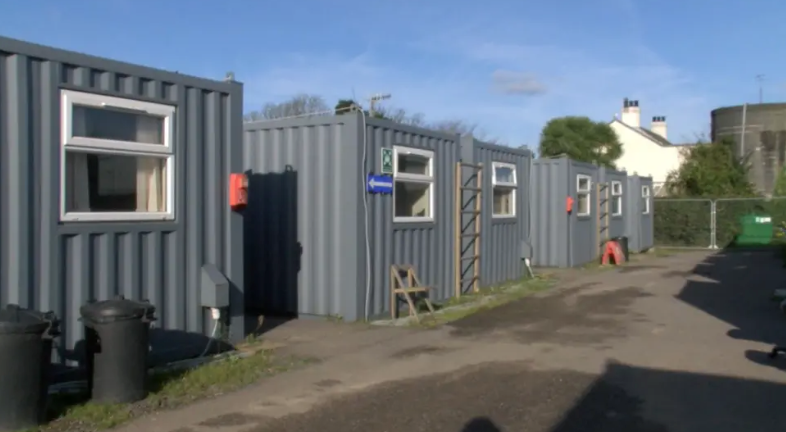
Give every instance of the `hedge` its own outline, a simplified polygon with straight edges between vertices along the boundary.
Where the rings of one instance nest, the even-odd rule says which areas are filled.
[[[786,197],[777,197],[769,199],[761,198],[742,199],[730,199],[726,198],[717,200],[688,198],[684,199],[674,198],[654,198],[654,241],[656,246],[691,247],[705,248],[711,245],[711,237],[712,203],[715,202],[716,220],[716,245],[721,248],[733,245],[735,237],[741,232],[740,218],[746,215],[751,214],[771,216],[774,228],[786,221]]]

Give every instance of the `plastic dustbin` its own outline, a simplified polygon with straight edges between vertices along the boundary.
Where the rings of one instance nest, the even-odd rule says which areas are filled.
[[[740,234],[735,237],[735,245],[766,245],[770,244],[773,238],[773,226],[771,217],[764,214],[749,214],[741,217],[740,222],[741,230]]]
[[[59,335],[59,322],[53,312],[44,313],[22,308],[16,305],[9,305],[0,310],[0,372],[3,376],[0,380],[0,431],[11,431],[39,426],[46,421],[46,414],[50,368],[52,352],[52,339]]]
[[[629,260],[629,246],[628,237],[626,236],[620,236],[610,239],[613,241],[617,242],[619,245],[622,251],[625,261],[626,262],[630,261]]]
[[[148,395],[147,362],[149,347],[149,332],[150,324],[154,319],[155,307],[148,302],[140,302],[128,300],[120,296],[114,299],[86,304],[80,308],[81,319],[85,326],[86,340],[86,360],[88,384],[92,401],[99,403],[132,403],[143,399]]]

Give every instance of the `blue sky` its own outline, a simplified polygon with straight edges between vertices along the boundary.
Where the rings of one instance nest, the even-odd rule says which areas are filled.
[[[620,109],[624,96],[639,100],[644,124],[654,115],[667,115],[671,141],[683,142],[709,130],[709,111],[715,107],[759,100],[755,75],[764,73],[764,101],[779,101],[786,98],[786,56],[782,47],[786,34],[786,2],[781,0],[707,1],[562,0],[558,1],[334,0],[224,0],[220,1],[196,0],[0,0],[1,35],[124,61],[218,79],[231,70],[245,85],[245,103],[247,110],[303,92],[322,95],[330,104],[343,97],[364,98],[379,91],[394,95],[386,104],[424,114],[428,120],[460,119],[479,124],[483,131],[512,145],[537,143],[540,130],[549,118],[565,115],[584,115],[609,121]]]

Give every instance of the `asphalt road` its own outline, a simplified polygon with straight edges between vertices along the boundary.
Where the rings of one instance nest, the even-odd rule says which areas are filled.
[[[307,412],[274,419],[261,419],[252,432],[301,432],[319,430],[325,432],[460,432],[560,432],[773,431],[786,429],[786,410],[781,409],[786,397],[786,385],[777,382],[696,372],[705,363],[717,362],[717,357],[742,355],[733,338],[699,325],[702,319],[732,321],[738,331],[744,321],[750,333],[772,336],[771,325],[781,319],[772,305],[761,306],[769,288],[743,289],[744,282],[774,265],[768,257],[737,256],[675,270],[674,266],[644,266],[625,269],[628,274],[607,274],[553,296],[525,300],[467,318],[455,324],[453,334],[457,338],[492,339],[509,343],[546,343],[558,346],[581,346],[574,367],[553,368],[533,365],[532,358],[516,362],[485,363],[442,374],[382,384],[366,390],[336,397]],[[747,353],[751,361],[739,363],[749,369],[730,372],[740,375],[774,367],[761,357]],[[589,359],[606,358],[602,373],[579,372],[582,356]],[[682,352],[693,340],[705,350],[707,357],[691,358]],[[690,296],[690,290],[705,283],[712,283],[713,292]],[[744,317],[746,308],[760,309],[764,317]],[[669,328],[669,320],[681,324],[696,323],[696,328]],[[742,308],[736,319],[730,317],[728,311]],[[613,358],[628,359],[619,363]]]
[[[323,364],[290,376],[281,375],[255,388],[130,425],[124,432],[240,432],[737,432],[786,430],[786,356],[772,361],[765,356],[773,344],[786,344],[786,320],[769,299],[772,289],[786,285],[786,273],[771,253],[743,253],[711,255],[698,253],[631,264],[620,271],[592,271],[555,290],[465,318],[446,329],[421,332],[383,330],[359,331],[331,338],[321,332],[307,339],[307,330],[296,331],[303,347],[329,354]]]

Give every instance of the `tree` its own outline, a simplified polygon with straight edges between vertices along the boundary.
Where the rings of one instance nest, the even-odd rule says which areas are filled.
[[[609,124],[604,122],[597,122],[585,117],[568,116],[550,120],[542,130],[539,151],[540,155],[547,157],[565,155],[572,159],[614,168],[615,161],[622,155],[622,146],[616,134]]]
[[[708,144],[700,143],[682,150],[684,154],[684,160],[678,169],[669,174],[666,184],[670,195],[689,197],[751,197],[756,195],[754,187],[748,179],[748,171],[749,167],[747,158],[740,158],[734,155],[733,148],[733,141],[727,140]]]
[[[258,111],[253,111],[248,113],[244,116],[246,121],[266,120],[312,114],[324,114],[328,112],[329,108],[321,96],[302,93],[282,102],[276,103],[271,102],[266,104]]]
[[[354,111],[353,107],[359,107],[354,100],[350,99],[340,99],[335,106],[334,109],[336,115],[342,115]]]

